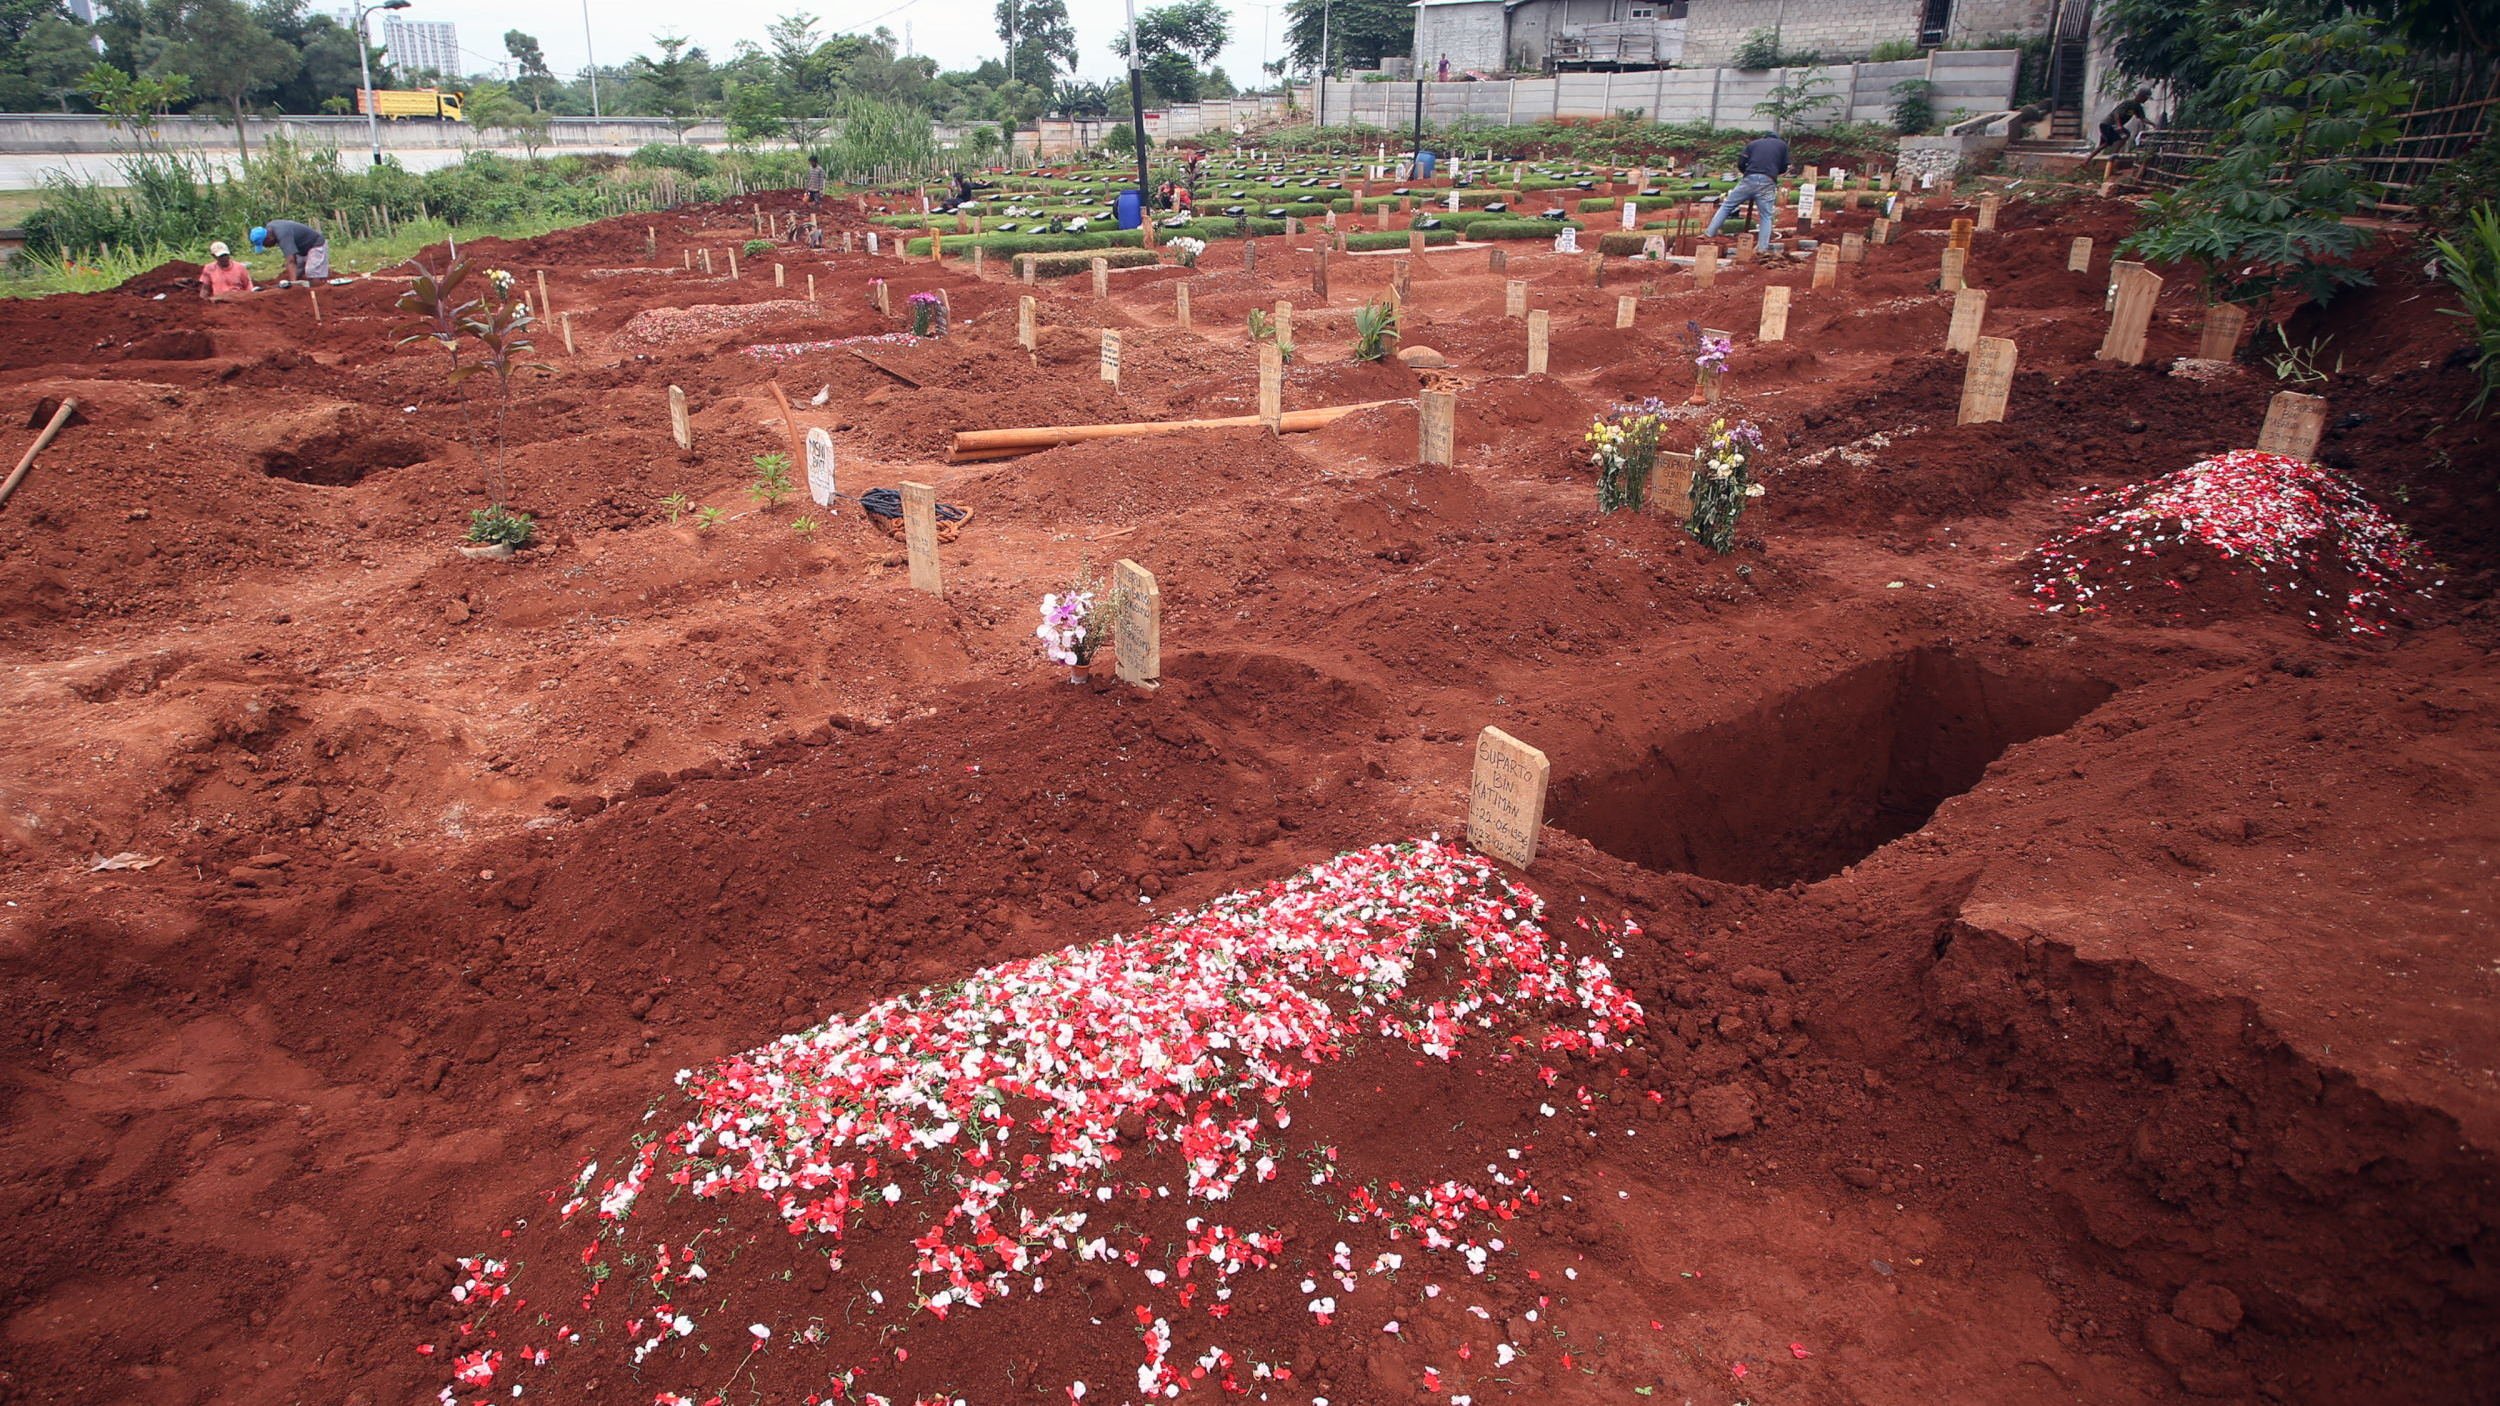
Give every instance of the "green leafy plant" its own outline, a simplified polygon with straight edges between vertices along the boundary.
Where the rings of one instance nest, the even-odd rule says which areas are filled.
[[[754,238],[743,242],[742,252],[751,257],[769,254],[774,250],[775,246],[772,240],[761,238]]]
[[[790,457],[780,453],[768,453],[755,456],[755,477],[746,490],[750,496],[767,509],[776,507],[793,492]]]
[[[675,525],[682,514],[692,507],[690,496],[682,492],[667,495],[661,499],[659,505],[669,525]]]
[[[1920,51],[1916,40],[1901,39],[1885,41],[1874,46],[1867,55],[1866,61],[1870,63],[1881,63],[1913,60],[1919,57]]]
[[[1253,344],[1270,343],[1277,345],[1282,359],[1289,364],[1294,360],[1295,350],[1293,344],[1282,340],[1278,326],[1266,311],[1252,308],[1247,315],[1248,336]]]
[[[1399,339],[1397,310],[1391,303],[1369,302],[1355,312],[1353,319],[1356,337],[1354,356],[1357,361],[1374,362],[1383,360],[1387,354],[1386,342]]]
[[[2319,361],[2328,349],[2329,338],[2321,336],[2305,344],[2293,344],[2281,326],[2270,329],[2279,349],[2265,358],[2278,380],[2301,384],[2312,384],[2325,381],[2331,372],[2320,368]],[[2332,372],[2340,373],[2344,367],[2340,352],[2333,361]]]
[[[472,511],[465,540],[473,544],[507,546],[517,549],[528,545],[534,535],[534,519],[530,514],[513,512],[499,504]]]
[[[694,524],[698,531],[708,533],[728,518],[724,510],[716,506],[704,506],[696,509],[693,518]]]
[[[812,536],[818,529],[818,524],[812,517],[803,515],[794,519],[791,524],[793,532],[803,537]]]
[[[2461,239],[2444,237],[2435,241],[2443,275],[2457,291],[2461,307],[2440,310],[2448,315],[2466,318],[2473,323],[2477,357],[2473,365],[2481,385],[2469,408],[2476,415],[2484,414],[2495,392],[2500,392],[2500,214],[2488,203],[2471,210]]]
[[[1752,109],[1775,130],[1785,132],[1799,124],[1810,114],[1838,101],[1828,90],[1831,82],[1819,75],[1807,72],[1774,85]]]
[[[1903,135],[1915,135],[1926,132],[1934,123],[1933,99],[1938,87],[1933,81],[1925,79],[1909,79],[1894,84],[1890,90],[1893,100],[1889,115],[1895,130]]]
[[[1781,66],[1782,56],[1777,32],[1766,28],[1758,28],[1748,32],[1731,58],[1730,63],[1739,70],[1760,71]]]
[[[2120,246],[2151,262],[2190,264],[2199,270],[2208,299],[2254,304],[2281,290],[2324,304],[2342,290],[2372,281],[2357,256],[2376,236],[2346,219],[2364,212],[2382,193],[2363,158],[2396,138],[2415,86],[2401,73],[2405,52],[2365,16],[2349,13],[2303,22],[2275,9],[2242,12],[2215,9],[2201,55],[2213,74],[2182,121],[2211,126],[2210,155],[2184,187],[2153,199],[2145,224]]]

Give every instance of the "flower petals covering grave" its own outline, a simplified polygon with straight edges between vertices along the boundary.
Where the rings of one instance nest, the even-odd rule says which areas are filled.
[[[1543,926],[1541,904],[1471,852],[1438,839],[1355,851],[1260,890],[1237,893],[1142,933],[986,968],[957,983],[904,994],[677,1078],[678,1090],[621,1166],[585,1166],[549,1221],[514,1229],[498,1259],[467,1261],[445,1402],[504,1400],[630,1373],[655,1403],[749,1397],[810,1402],[956,1399],[911,1358],[950,1315],[1042,1300],[1067,1279],[1121,1276],[1125,1314],[1052,1319],[1103,1335],[1134,1365],[1135,1380],[1047,1383],[1070,1400],[1168,1399],[1195,1382],[1298,1400],[1283,1347],[1226,1320],[1249,1293],[1266,1321],[1329,1325],[1366,1281],[1431,1257],[1454,1284],[1482,1274],[1503,1247],[1500,1224],[1539,1202],[1521,1148],[1466,1175],[1340,1176],[1338,1149],[1296,1122],[1331,1065],[1365,1081],[1390,1064],[1535,1061],[1610,1050],[1643,1016],[1601,960],[1567,953]],[[800,1316],[789,1282],[798,1267],[839,1289]]]

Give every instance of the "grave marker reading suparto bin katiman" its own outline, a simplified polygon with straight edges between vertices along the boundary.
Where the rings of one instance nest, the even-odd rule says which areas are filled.
[[[1468,824],[1468,843],[1485,854],[1523,869],[1533,864],[1538,844],[1551,765],[1545,753],[1490,725],[1480,733],[1472,772]]]

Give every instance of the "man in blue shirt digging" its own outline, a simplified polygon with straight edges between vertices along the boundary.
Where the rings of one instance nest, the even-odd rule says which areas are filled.
[[[1788,172],[1791,160],[1790,146],[1775,133],[1767,132],[1745,145],[1739,161],[1739,182],[1729,190],[1707,228],[1704,238],[1716,238],[1726,221],[1740,207],[1751,202],[1758,211],[1758,252],[1766,255],[1771,251],[1778,198],[1778,178]]]

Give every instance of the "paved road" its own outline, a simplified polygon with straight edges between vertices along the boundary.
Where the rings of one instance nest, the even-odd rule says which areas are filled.
[[[59,173],[119,186],[118,156],[102,153],[0,154],[0,191],[41,189],[48,174]],[[468,154],[464,148],[417,148],[385,153],[409,171],[424,172],[458,164]],[[195,152],[231,172],[237,153],[230,149]],[[567,147],[564,154],[628,153],[631,147]],[[342,164],[360,164],[369,159],[365,149],[341,151]],[[517,159],[528,154],[518,147],[479,148]]]

